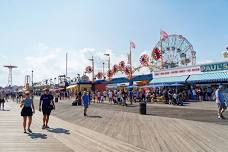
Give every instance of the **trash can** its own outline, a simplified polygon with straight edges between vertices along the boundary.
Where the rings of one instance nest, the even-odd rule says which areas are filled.
[[[146,115],[146,102],[141,102],[139,103],[140,109],[139,108],[140,114]]]

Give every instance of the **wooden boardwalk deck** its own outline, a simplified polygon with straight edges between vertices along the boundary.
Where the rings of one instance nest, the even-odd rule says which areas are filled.
[[[156,152],[163,151],[175,152],[192,151],[207,151],[226,152],[228,148],[228,131],[227,120],[217,120],[216,117],[216,111],[207,111],[206,104],[201,112],[199,108],[195,108],[198,110],[194,117],[202,117],[202,119],[213,119],[211,123],[196,121],[188,121],[190,120],[172,118],[156,115],[140,115],[134,112],[124,112],[132,110],[125,110],[126,107],[103,104],[97,104],[90,106],[88,114],[92,117],[85,118],[82,116],[83,112],[83,107],[72,107],[68,101],[62,103],[57,103],[57,110],[53,114],[58,117],[67,121],[87,128],[114,138],[148,150]],[[182,115],[178,112],[185,112],[185,110],[195,110],[184,107],[184,111],[172,111],[172,113],[177,112],[177,115]],[[209,118],[204,115],[210,114]],[[165,109],[166,114],[169,109]],[[194,114],[192,112],[188,115]],[[158,113],[162,115],[162,112]],[[221,123],[216,122],[221,121]]]
[[[52,128],[48,130],[41,130],[41,123],[42,117],[41,113],[37,111],[33,118],[33,122],[32,127],[34,133],[30,134],[24,134],[21,124],[20,110],[17,104],[10,102],[6,104],[8,104],[7,111],[0,111],[0,131],[1,129],[0,138],[0,152],[69,152],[73,151],[78,152],[126,152],[124,151],[133,152],[146,152],[148,151],[143,149],[132,145],[115,139],[97,132],[67,122],[58,118],[54,117],[51,118],[50,125]]]
[[[228,148],[228,126],[202,122],[171,118],[147,115],[146,116],[133,113],[102,108],[91,107],[88,113],[91,117],[84,117],[82,114],[83,107],[74,107],[70,106],[70,103],[57,103],[57,109],[51,118],[50,125],[53,129],[41,131],[41,121],[42,115],[38,112],[35,114],[32,128],[35,133],[32,135],[25,135],[22,131],[20,112],[18,106],[13,102],[8,103],[10,111],[0,111],[0,127],[1,131],[0,138],[0,152],[45,151],[59,151],[66,152],[70,151],[83,152],[96,152],[100,151],[109,152],[123,152],[127,151],[134,152],[194,152],[227,152]]]

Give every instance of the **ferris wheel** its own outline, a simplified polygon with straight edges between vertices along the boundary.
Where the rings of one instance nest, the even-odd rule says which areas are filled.
[[[196,53],[193,48],[191,44],[186,38],[181,35],[178,35],[174,34],[172,35],[168,35],[168,37],[164,39],[161,39],[155,46],[155,47],[152,51],[152,62],[156,63],[155,64],[159,65],[160,68],[165,68],[165,69],[178,67],[182,66],[195,65],[196,63]]]

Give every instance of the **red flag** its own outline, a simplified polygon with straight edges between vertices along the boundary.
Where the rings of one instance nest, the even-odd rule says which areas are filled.
[[[130,43],[130,47],[135,49],[136,46],[134,42],[132,40]]]
[[[168,38],[168,34],[164,31],[160,31],[160,35],[161,39],[165,39]]]

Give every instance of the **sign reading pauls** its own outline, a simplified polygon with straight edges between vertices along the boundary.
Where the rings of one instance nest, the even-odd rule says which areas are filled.
[[[223,62],[221,63],[210,64],[202,65],[200,66],[201,72],[206,72],[219,71],[228,70],[228,62]]]

